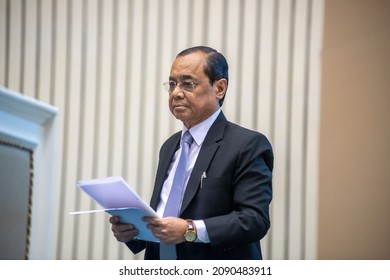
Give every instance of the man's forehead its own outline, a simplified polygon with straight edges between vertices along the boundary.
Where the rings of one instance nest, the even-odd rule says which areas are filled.
[[[203,73],[205,60],[206,57],[205,54],[198,52],[194,53],[192,53],[184,56],[180,56],[175,59],[172,65],[171,70],[171,75],[190,76],[191,76],[196,73],[199,75],[199,74]]]

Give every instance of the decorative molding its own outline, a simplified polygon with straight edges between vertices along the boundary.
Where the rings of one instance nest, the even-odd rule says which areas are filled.
[[[30,187],[34,186],[34,190],[30,189],[29,208],[29,219],[27,243],[26,259],[54,259],[53,246],[53,234],[56,224],[55,213],[58,188],[55,187],[57,127],[57,120],[58,109],[54,107],[3,87],[0,87],[0,134],[1,142],[29,151],[31,158],[31,166]]]

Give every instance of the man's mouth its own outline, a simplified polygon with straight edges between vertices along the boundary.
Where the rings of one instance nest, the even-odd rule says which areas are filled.
[[[187,107],[186,105],[181,104],[177,104],[172,107],[175,109],[183,109]]]

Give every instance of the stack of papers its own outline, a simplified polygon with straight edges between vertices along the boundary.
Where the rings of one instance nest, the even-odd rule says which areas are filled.
[[[118,176],[109,177],[78,181],[77,186],[103,208],[99,210],[93,210],[70,212],[70,214],[87,214],[100,212],[104,211],[114,216],[119,216],[121,223],[127,223],[135,225],[139,232],[136,238],[142,240],[157,242],[159,241],[146,226],[146,222],[142,221],[142,216],[147,216],[158,217],[157,213],[136,193],[134,189],[130,187],[122,177]]]

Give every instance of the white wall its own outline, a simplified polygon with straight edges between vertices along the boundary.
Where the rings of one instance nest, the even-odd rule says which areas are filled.
[[[242,125],[263,132],[272,142],[275,154],[274,197],[272,204],[272,229],[262,242],[266,259],[312,259],[317,257],[317,209],[319,98],[320,57],[322,34],[323,0],[242,0],[164,0],[70,1],[60,0],[0,0],[0,85],[56,106],[60,109],[57,185],[60,202],[55,210],[59,224],[47,225],[54,228],[53,259],[132,259],[133,255],[112,237],[107,215],[74,217],[66,214],[70,211],[95,208],[88,197],[75,189],[76,180],[120,174],[148,201],[153,183],[159,147],[170,134],[181,128],[180,123],[171,116],[167,107],[167,95],[161,85],[168,77],[171,63],[178,52],[187,47],[202,44],[211,46],[224,53],[230,65],[230,84],[223,110],[229,119]]]

